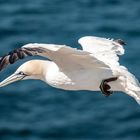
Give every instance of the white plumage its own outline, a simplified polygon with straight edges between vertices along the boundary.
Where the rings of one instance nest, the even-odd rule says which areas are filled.
[[[100,86],[103,80],[112,77],[117,77],[117,80],[112,81],[108,82],[108,83],[113,91],[122,91],[135,98],[140,105],[140,89],[138,80],[123,66],[118,63],[119,59],[118,55],[124,55],[124,49],[122,44],[112,39],[109,39],[91,36],[87,36],[79,39],[78,42],[82,45],[83,50],[79,50],[65,45],[45,44],[28,44],[23,46],[20,50],[9,53],[7,56],[2,57],[1,62],[1,70],[12,61],[12,63],[19,59],[26,56],[33,55],[37,55],[41,56],[46,57],[52,61],[45,60],[47,61],[41,60],[32,60],[27,62],[20,66],[14,74],[3,81],[0,84],[1,87],[6,85],[12,82],[23,79],[38,79],[42,80],[46,82],[50,85],[54,87],[63,89],[68,90],[87,90],[96,91],[100,90]]]

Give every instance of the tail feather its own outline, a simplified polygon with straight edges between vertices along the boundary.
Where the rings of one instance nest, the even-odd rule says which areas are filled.
[[[140,106],[140,83],[139,82],[134,75],[129,72],[125,67],[122,67],[121,72],[122,73],[123,71],[123,75],[125,80],[124,92],[126,93],[135,99]]]
[[[138,91],[134,91],[129,89],[128,92],[126,89],[126,93],[135,99],[140,106],[140,90]]]

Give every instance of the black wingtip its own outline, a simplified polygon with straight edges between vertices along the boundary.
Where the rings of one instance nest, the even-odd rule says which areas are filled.
[[[10,52],[2,57],[0,57],[0,71],[6,67],[7,65],[15,63],[17,60],[25,58],[27,56],[33,56],[38,54],[39,53],[43,53],[41,52],[45,51],[40,48],[19,48],[17,49],[16,49]]]
[[[125,41],[121,39],[118,39],[114,41],[118,43],[121,45],[126,45],[126,42]]]
[[[0,71],[4,68],[6,67],[7,61],[7,55],[4,55],[4,56],[0,58]]]

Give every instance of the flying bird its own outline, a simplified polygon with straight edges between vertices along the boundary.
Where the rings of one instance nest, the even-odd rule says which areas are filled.
[[[119,59],[118,55],[124,55],[124,50],[123,45],[125,45],[124,41],[120,39],[116,40],[92,36],[86,36],[79,39],[78,42],[82,45],[82,50],[70,47],[65,45],[47,44],[39,44],[37,43],[27,44],[19,48],[12,51],[0,58],[0,70],[4,69],[7,65],[12,64],[18,60],[26,57],[27,56],[34,56],[36,55],[49,58],[46,60],[32,60],[28,61],[23,64],[10,76],[1,82],[0,83],[0,87],[2,87],[19,80],[34,79],[38,79],[43,81],[47,83],[53,87],[62,89],[67,90],[82,90],[97,91],[101,90],[102,93],[106,96],[110,95],[115,91],[120,91],[125,93],[131,96],[140,104],[140,88],[139,83],[135,76],[128,71],[127,68],[119,64]]]

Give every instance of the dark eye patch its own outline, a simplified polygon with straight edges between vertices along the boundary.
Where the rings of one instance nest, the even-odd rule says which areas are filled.
[[[21,71],[17,74],[24,75],[26,75]]]

